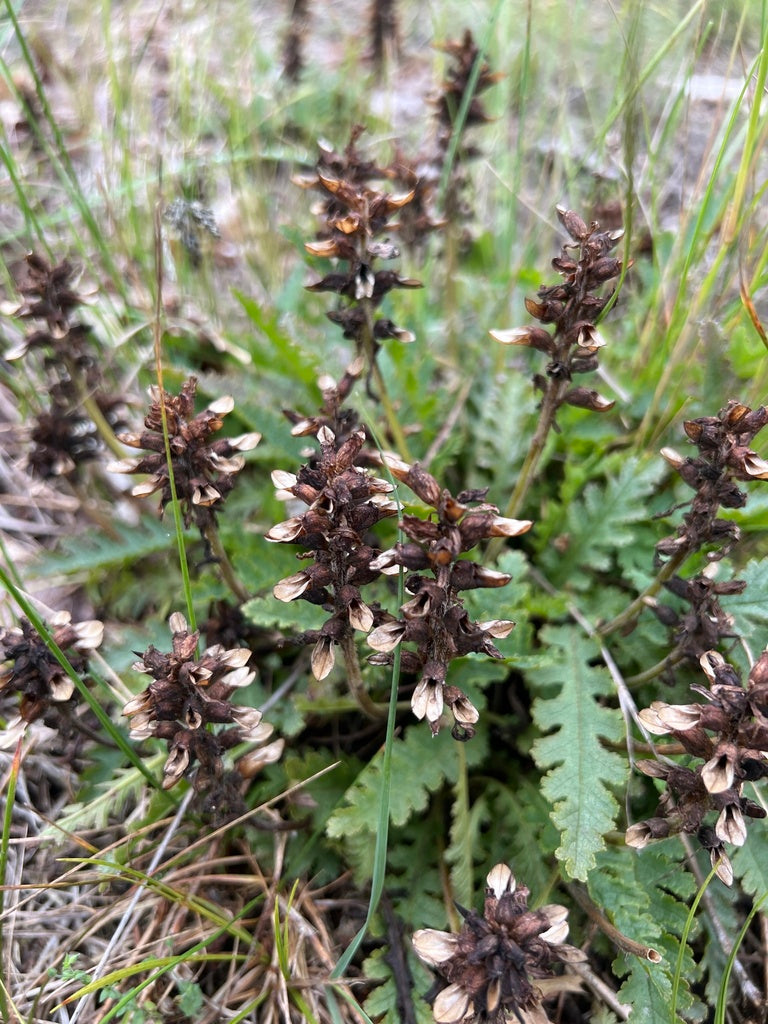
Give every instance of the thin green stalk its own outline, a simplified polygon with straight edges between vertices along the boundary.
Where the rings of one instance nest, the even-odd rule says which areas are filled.
[[[665,56],[672,48],[699,12],[705,7],[707,0],[697,0],[665,42],[638,75],[630,90],[625,91],[607,116],[603,125],[597,135],[598,140],[603,140],[615,122],[623,112],[626,105],[633,102],[639,92],[650,78]]]
[[[768,898],[768,893],[764,893],[753,905],[750,911],[747,915],[730,951],[725,970],[719,988],[715,1016],[715,1024],[726,1024],[726,1010],[728,1006],[728,991],[731,975],[735,965],[738,952],[752,923],[754,917]]]
[[[155,278],[156,287],[153,323],[153,333],[156,377],[158,382],[162,429],[171,496],[171,505],[173,513],[177,548],[182,578],[182,584],[187,612],[187,618],[191,631],[196,630],[196,623],[189,569],[184,537],[184,526],[175,483],[165,401],[165,392],[163,384],[162,349],[162,323],[163,311],[162,300],[163,278],[162,227],[162,167],[159,168],[158,196],[154,212],[154,236]]]
[[[18,201],[18,205],[23,214],[29,241],[27,244],[31,244],[33,237],[37,237],[39,244],[44,248],[48,255],[52,256],[51,249],[47,242],[45,234],[39,220],[32,210],[29,203],[28,189],[24,186],[18,177],[8,141],[7,135],[3,129],[3,143],[0,147],[0,159],[8,174]],[[7,80],[8,74],[4,65],[0,63],[4,73],[3,78]]]
[[[541,405],[537,426],[518,476],[517,481],[504,513],[507,517],[516,518],[523,506],[529,490],[532,484],[561,400],[568,387],[568,382],[551,380]],[[503,538],[496,538],[489,543],[487,553],[489,560],[493,561],[499,554],[504,544]]]
[[[666,562],[652,582],[616,617],[598,627],[597,633],[600,638],[607,636],[628,624],[646,607],[646,600],[658,593],[665,582],[670,579],[692,552],[685,546]]]
[[[407,462],[413,461],[408,449],[407,442],[396,412],[389,397],[388,390],[376,358],[377,345],[373,332],[374,321],[373,306],[370,300],[365,299],[360,302],[365,315],[365,328],[362,338],[362,344],[363,350],[371,376],[375,379],[379,399],[384,411],[387,428],[396,446],[399,455]]]
[[[716,874],[717,864],[715,864],[699,888],[690,908],[680,940],[678,955],[672,980],[672,990],[670,1004],[671,1017],[670,1018],[671,1024],[678,1024],[677,1008],[682,970],[687,940],[695,919],[696,911],[711,881]]]
[[[454,122],[450,141],[443,166],[437,194],[437,207],[443,210],[452,169],[460,143],[461,137],[482,68],[484,62],[494,36],[496,24],[504,4],[505,0],[497,0],[489,18],[484,36],[479,48],[465,91]]]
[[[371,892],[365,922],[339,960],[330,975],[331,980],[337,979],[343,976],[357,951],[367,934],[382,895],[386,871],[392,780],[392,752],[394,741],[397,699],[400,671],[400,646],[395,649],[392,670],[389,707],[381,775],[381,789],[371,884]],[[402,591],[402,572],[400,578],[400,590]],[[400,602],[404,597],[400,594]]]
[[[744,96],[759,59],[756,58],[749,70],[743,87],[729,117],[724,134],[686,250],[682,265],[677,273],[677,289],[672,310],[669,316],[668,337],[677,334],[677,339],[672,350],[667,355],[652,398],[637,432],[642,444],[649,443],[659,416],[659,408],[669,389],[672,376],[690,355],[689,349],[691,334],[683,331],[684,325],[696,322],[698,312],[709,299],[724,261],[729,254],[728,248],[719,247],[708,273],[692,298],[687,293],[686,289],[691,269],[701,253],[701,248],[712,236],[715,228],[705,228],[706,222],[720,169],[724,162],[728,145],[732,139]]]
[[[21,753],[23,737],[19,737],[8,777],[3,818],[2,837],[0,841],[0,972],[5,980],[0,986],[0,1015],[4,1021],[9,1019],[7,993],[11,990],[5,982],[9,980],[9,975],[5,970],[7,961],[6,954],[11,952],[3,943],[5,899],[5,891],[11,880],[7,878],[8,864],[8,856],[16,787],[21,761]]]
[[[343,976],[367,933],[382,895],[386,871],[392,780],[392,758],[397,710],[397,700],[400,678],[401,648],[399,644],[394,651],[392,668],[389,705],[381,774],[381,789],[369,903],[365,921],[331,973],[330,979],[334,980]],[[398,607],[404,603],[404,573],[401,568],[398,578]],[[394,484],[391,473],[387,471],[390,481]],[[381,450],[374,433],[374,441]],[[403,535],[398,531],[399,540]]]

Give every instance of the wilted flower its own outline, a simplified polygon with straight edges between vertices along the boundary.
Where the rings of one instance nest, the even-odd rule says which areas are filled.
[[[710,686],[696,688],[709,702],[673,706],[659,700],[639,713],[643,725],[654,735],[671,735],[682,745],[688,755],[702,762],[697,766],[681,766],[653,760],[638,761],[636,767],[643,773],[666,783],[655,817],[629,827],[625,837],[627,844],[639,849],[656,839],[679,833],[695,834],[718,867],[718,876],[729,885],[733,873],[722,844],[743,845],[746,839],[746,818],[765,818],[765,810],[743,795],[743,783],[768,776],[768,651],[764,652],[750,671],[747,687],[743,687],[735,669],[717,651],[708,651],[699,659]],[[714,826],[705,823],[705,818],[717,815]]]
[[[657,554],[663,557],[697,550],[707,544],[713,544],[717,550],[710,552],[709,559],[722,558],[739,538],[739,530],[735,523],[717,517],[719,508],[741,508],[746,504],[747,496],[735,482],[768,478],[768,463],[757,455],[749,446],[757,434],[768,422],[768,407],[762,405],[754,410],[732,399],[716,416],[701,417],[684,423],[686,435],[699,448],[699,455],[694,458],[683,456],[669,447],[660,453],[689,487],[696,491],[676,535],[657,543]]]
[[[340,267],[309,286],[309,290],[334,292],[347,301],[326,315],[342,328],[345,337],[355,341],[357,352],[365,357],[370,377],[380,342],[391,337],[407,342],[414,340],[412,333],[396,326],[388,317],[375,317],[374,312],[388,292],[395,288],[420,288],[422,282],[399,275],[395,270],[374,269],[378,259],[395,259],[400,253],[389,241],[383,243],[375,239],[398,230],[390,217],[413,199],[413,191],[398,195],[373,187],[371,179],[391,176],[388,172],[363,159],[356,146],[363,127],[355,126],[343,155],[323,148],[315,175],[294,180],[302,187],[319,189],[324,199],[317,209],[323,223],[318,238],[304,246],[312,256],[340,261]]]
[[[27,619],[23,617],[18,628],[0,630],[0,653],[5,663],[0,672],[0,693],[18,691],[21,695],[19,713],[22,721],[31,722],[44,716],[50,708],[69,702],[76,692],[74,683],[36,629]],[[96,619],[72,623],[70,613],[62,611],[54,614],[47,624],[54,642],[65,655],[75,672],[82,678],[86,677],[88,666],[88,651],[99,647],[103,637],[103,624]]]
[[[40,391],[48,405],[37,413],[29,427],[29,435],[32,445],[26,461],[30,469],[38,477],[47,478],[73,475],[84,464],[98,455],[102,447],[101,431],[116,430],[122,426],[120,413],[124,404],[123,398],[103,386],[99,346],[89,325],[72,319],[74,311],[86,300],[73,290],[73,280],[78,275],[75,267],[66,260],[54,267],[37,254],[29,253],[18,287],[25,300],[20,304],[3,304],[2,311],[24,319],[35,319],[45,322],[4,353],[6,360],[13,361],[38,352],[42,355],[39,371],[43,381]]]
[[[423,244],[430,232],[450,224],[458,226],[467,221],[472,213],[472,199],[467,164],[481,155],[479,148],[465,138],[473,127],[485,125],[491,121],[485,110],[481,94],[503,76],[493,72],[485,61],[476,69],[479,51],[471,31],[466,29],[461,40],[450,40],[437,46],[449,56],[446,77],[435,100],[434,138],[428,139],[420,153],[411,160],[399,150],[392,162],[392,171],[398,182],[413,193],[413,199],[401,212],[399,219],[399,237],[410,246]],[[449,151],[452,151],[450,173],[442,199],[442,212],[438,214],[435,204]],[[459,124],[457,115],[470,88],[471,96],[465,119]],[[470,239],[465,229],[461,241],[463,247]],[[455,138],[457,132],[461,132],[460,138]]]
[[[588,225],[573,211],[558,205],[557,215],[573,241],[564,245],[560,256],[551,262],[563,279],[562,284],[540,287],[536,300],[526,299],[525,305],[529,314],[542,323],[555,325],[553,334],[539,327],[524,327],[491,331],[491,336],[500,343],[531,347],[549,356],[545,375],[535,374],[534,385],[543,392],[542,408],[550,422],[560,406],[570,405],[601,413],[610,409],[616,404],[588,387],[570,385],[574,375],[592,372],[598,369],[598,352],[606,343],[594,323],[613,295],[600,295],[603,284],[621,275],[622,261],[609,254],[623,235],[622,231],[601,231],[597,222]]]
[[[476,1021],[491,1024],[505,1024],[513,1017],[524,1024],[542,1024],[548,1019],[542,1008],[543,993],[536,987],[536,980],[553,976],[553,964],[582,961],[587,958],[580,950],[564,943],[568,931],[566,907],[550,904],[535,910],[528,909],[529,888],[518,885],[509,867],[498,863],[488,875],[483,913],[458,908],[464,919],[460,933],[453,934],[430,929],[418,930],[413,937],[413,945],[418,956],[442,977],[436,995],[430,996],[435,1021],[440,1024]]]
[[[227,396],[213,402],[199,414],[194,414],[197,379],[191,376],[184,384],[177,397],[155,387],[151,388],[152,404],[144,421],[146,429],[139,433],[119,434],[118,439],[130,447],[148,449],[150,454],[113,463],[108,467],[112,472],[149,474],[149,478],[133,488],[132,494],[142,497],[161,491],[161,510],[173,499],[163,434],[163,408],[165,412],[176,494],[183,511],[186,526],[193,520],[204,536],[208,527],[215,525],[217,512],[234,486],[236,476],[243,468],[245,461],[241,453],[253,449],[261,439],[258,433],[248,433],[235,437],[211,441],[210,437],[221,429],[224,417],[234,408],[233,398]]]
[[[365,538],[367,531],[379,521],[396,514],[397,506],[389,497],[392,485],[355,464],[365,441],[365,432],[357,428],[344,439],[339,439],[320,417],[308,422],[316,432],[320,448],[318,457],[300,469],[296,476],[279,471],[272,477],[283,496],[297,499],[309,507],[306,511],[274,526],[265,534],[268,541],[300,545],[311,553],[312,561],[275,585],[273,594],[281,601],[289,602],[300,598],[328,609],[331,614],[320,629],[308,631],[298,639],[313,646],[311,661],[312,672],[317,679],[325,678],[334,667],[336,646],[357,631],[368,632],[374,625],[374,613],[362,597],[361,588],[379,577],[381,570],[372,565],[375,552]]]
[[[392,660],[391,652],[401,642],[415,644],[408,667],[421,676],[412,696],[411,705],[416,718],[426,718],[434,735],[440,730],[440,720],[446,704],[453,715],[455,738],[471,738],[479,713],[458,687],[445,685],[449,664],[455,658],[471,653],[482,653],[495,658],[502,657],[492,639],[506,637],[515,624],[507,620],[471,622],[459,594],[468,589],[502,587],[510,581],[510,576],[460,557],[484,538],[517,536],[527,531],[533,523],[499,516],[497,507],[482,502],[486,491],[468,491],[454,497],[419,465],[411,466],[392,456],[384,455],[384,461],[392,474],[435,510],[437,517],[426,520],[414,515],[403,516],[400,526],[409,540],[377,555],[370,567],[384,572],[400,565],[409,572],[404,587],[414,597],[401,606],[399,619],[384,619],[368,637],[368,644],[378,652],[377,662]]]
[[[167,741],[169,753],[163,769],[163,788],[172,788],[196,762],[195,788],[200,792],[215,790],[225,776],[222,756],[225,751],[242,742],[263,743],[272,734],[272,727],[263,722],[261,711],[229,702],[233,689],[247,686],[255,676],[246,666],[252,654],[247,648],[226,649],[218,643],[197,655],[199,631],[190,632],[182,614],[174,613],[168,622],[172,631],[172,651],[166,654],[150,645],[133,666],[135,670],[153,676],[153,682],[124,706],[123,713],[130,721],[130,736],[135,739],[156,737]],[[267,758],[263,749],[261,755],[265,764],[279,756],[282,746],[274,746],[274,757]],[[214,733],[209,726],[229,726]]]

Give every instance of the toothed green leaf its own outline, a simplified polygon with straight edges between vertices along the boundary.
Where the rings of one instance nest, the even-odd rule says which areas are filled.
[[[537,765],[548,772],[542,781],[542,791],[553,806],[552,819],[561,832],[561,844],[556,852],[570,876],[584,880],[594,866],[596,853],[604,847],[604,834],[613,828],[619,809],[613,790],[625,783],[628,771],[626,759],[607,749],[602,741],[622,742],[625,726],[620,712],[600,702],[613,694],[613,684],[605,667],[591,664],[598,654],[596,647],[576,628],[548,628],[541,632],[553,658],[552,664],[529,671],[536,688],[557,688],[553,695],[536,699],[533,708],[534,722],[545,735],[535,741],[532,752]]]

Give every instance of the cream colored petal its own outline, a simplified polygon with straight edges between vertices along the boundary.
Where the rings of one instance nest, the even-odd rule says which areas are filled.
[[[466,1018],[470,1009],[470,999],[468,993],[457,984],[451,984],[439,993],[433,1005],[433,1014],[437,1024],[458,1024]]]
[[[241,452],[253,450],[261,441],[262,435],[257,432],[250,432],[238,436],[229,440],[232,447]]]
[[[701,768],[701,777],[708,792],[713,793],[723,792],[731,788],[734,782],[734,765],[733,760],[725,755],[720,754],[715,756]]]
[[[252,652],[247,648],[240,647],[226,650],[220,658],[220,662],[233,668],[239,668],[243,666],[249,661]]]
[[[177,783],[188,767],[190,758],[189,751],[185,748],[181,748],[175,747],[171,752],[165,763],[163,770],[163,776],[162,789],[169,789]]]
[[[227,686],[238,688],[248,686],[255,679],[255,671],[249,670],[246,666],[232,670],[221,677],[221,683]]]
[[[74,692],[75,687],[73,681],[67,676],[60,676],[51,681],[50,686],[50,690],[51,698],[57,702],[61,702],[69,700]]]
[[[735,805],[728,805],[720,812],[715,828],[716,835],[723,842],[728,842],[736,846],[743,846],[747,837],[746,824],[741,810]]]
[[[375,650],[383,652],[388,652],[394,649],[401,641],[406,629],[406,625],[399,621],[385,623],[375,629],[367,636],[367,644]]]
[[[504,638],[508,636],[514,628],[516,623],[509,620],[497,620],[478,621],[477,626],[484,632],[495,638]]]
[[[644,849],[651,841],[651,837],[650,830],[645,822],[641,822],[628,827],[625,833],[625,842],[627,846],[637,849]]]
[[[367,605],[359,599],[351,602],[348,608],[348,616],[350,624],[354,629],[367,633],[373,625],[374,619],[373,613]]]
[[[177,633],[188,632],[188,624],[184,616],[181,612],[173,612],[169,618],[169,626],[172,633]]]
[[[271,476],[272,483],[277,488],[283,490],[289,490],[297,484],[297,477],[293,474],[279,469],[272,471]]]
[[[506,345],[521,345],[525,346],[529,344],[530,333],[530,329],[526,327],[508,329],[494,329],[489,331],[490,336],[500,343]]]
[[[649,732],[655,735],[667,735],[671,729],[660,720],[659,713],[660,709],[667,706],[661,702],[653,702],[649,708],[642,709],[638,715],[639,720]]]
[[[232,717],[234,722],[243,730],[248,732],[247,740],[253,742],[261,730],[261,725],[263,716],[261,710],[243,706],[237,706],[232,708]]]
[[[76,624],[73,628],[78,638],[74,646],[81,650],[94,649],[100,646],[103,639],[104,631],[104,625],[101,621],[95,620],[87,620]]]
[[[153,477],[145,481],[138,484],[132,488],[131,493],[134,497],[145,497],[151,495],[163,485],[163,480],[157,477]]]
[[[330,673],[334,666],[335,662],[335,654],[332,641],[327,637],[321,637],[319,641],[314,646],[311,657],[311,667],[314,677],[318,680],[322,680]]]
[[[273,589],[273,593],[276,598],[284,602],[289,602],[297,598],[309,588],[312,579],[304,572],[299,572],[278,582]]]
[[[551,945],[556,945],[562,943],[568,935],[568,921],[562,921],[554,924],[547,930],[539,934],[539,938]]]
[[[450,959],[455,954],[458,941],[457,935],[432,929],[421,929],[414,933],[412,940],[415,951],[421,960],[431,967],[436,967]]]
[[[272,527],[264,536],[266,541],[278,543],[287,543],[296,539],[302,533],[304,520],[302,516],[297,516],[281,522]]]
[[[281,759],[285,746],[285,739],[278,739],[271,744],[243,755],[237,762],[237,769],[244,778],[251,778],[258,774],[265,766],[275,763]]]
[[[216,400],[207,407],[208,411],[213,413],[218,416],[226,415],[234,409],[234,398],[231,396],[223,396]]]
[[[700,705],[694,704],[687,705],[666,705],[658,710],[658,720],[670,730],[679,731],[685,731],[698,725],[700,721],[702,709]]]
[[[519,520],[502,517],[495,517],[491,522],[491,528],[489,536],[498,537],[513,537],[527,532],[533,524],[530,520]]]
[[[497,899],[514,892],[516,887],[516,879],[508,865],[500,863],[493,867],[487,876],[486,881],[487,885],[493,892]]]

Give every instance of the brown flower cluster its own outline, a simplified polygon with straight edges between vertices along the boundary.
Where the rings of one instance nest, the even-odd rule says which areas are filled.
[[[136,485],[132,491],[133,495],[142,497],[161,491],[161,511],[173,499],[163,433],[163,408],[165,413],[175,489],[188,527],[193,520],[205,538],[208,528],[216,525],[216,513],[234,486],[236,476],[243,468],[245,461],[241,453],[252,449],[259,443],[260,435],[254,432],[211,442],[211,436],[222,428],[224,418],[234,407],[233,398],[226,396],[217,400],[195,416],[194,410],[197,379],[191,376],[183,385],[177,397],[155,387],[151,388],[152,403],[144,422],[146,430],[138,433],[126,433],[118,435],[119,440],[130,447],[149,450],[149,454],[112,463],[107,468],[113,472],[149,475],[149,479]]]
[[[523,1024],[546,1024],[549,1020],[542,1006],[542,992],[535,986],[536,979],[553,977],[553,964],[583,961],[587,958],[580,950],[563,942],[568,934],[567,908],[557,905],[545,905],[534,911],[528,908],[529,888],[517,885],[509,866],[498,863],[488,875],[483,914],[458,907],[464,919],[460,933],[456,934],[427,929],[417,931],[413,937],[414,948],[419,958],[439,973],[442,979],[432,1005],[436,1024],[456,1024],[473,1021],[489,1024],[507,1024],[513,1017]]]
[[[698,457],[685,457],[671,448],[662,449],[662,455],[695,492],[676,534],[661,540],[656,546],[657,563],[672,557],[678,562],[695,551],[708,546],[707,560],[713,563],[723,558],[739,540],[740,532],[737,524],[717,516],[720,508],[740,508],[746,504],[747,494],[738,487],[736,481],[768,478],[768,463],[749,447],[752,440],[768,421],[768,408],[762,407],[752,410],[734,400],[716,415],[684,422],[685,433],[699,449]],[[676,650],[685,658],[697,662],[702,655],[718,646],[722,639],[733,637],[733,623],[721,606],[718,597],[742,592],[746,584],[738,580],[715,582],[712,564],[688,580],[675,575],[664,583],[665,588],[690,606],[682,612],[662,603],[653,604],[654,611],[664,624],[673,627]]]
[[[123,398],[109,393],[103,384],[100,354],[90,327],[85,323],[72,320],[73,313],[85,300],[73,289],[73,280],[77,274],[75,267],[66,260],[53,267],[40,256],[30,253],[26,258],[23,274],[18,286],[24,299],[21,304],[3,305],[3,312],[25,319],[43,321],[44,325],[31,332],[5,353],[5,358],[12,362],[32,352],[41,352],[46,385],[42,390],[51,405],[38,413],[28,431],[32,445],[26,461],[31,471],[42,478],[75,476],[82,465],[98,456],[102,449],[102,442],[97,425],[92,418],[100,419],[113,431],[122,427]]]
[[[415,246],[423,242],[429,233],[450,223],[456,225],[466,221],[472,214],[465,164],[481,154],[476,147],[464,141],[464,134],[474,126],[483,125],[491,120],[486,113],[480,94],[497,82],[502,76],[492,72],[488,64],[482,62],[465,118],[460,128],[462,135],[455,151],[443,203],[445,217],[437,218],[434,208],[437,191],[457,126],[457,116],[468,89],[479,50],[471,32],[468,28],[460,41],[449,41],[437,46],[448,55],[450,61],[445,80],[435,101],[436,117],[436,136],[419,155],[411,159],[399,150],[392,164],[398,181],[413,194],[413,199],[401,212],[399,236],[406,245]]]
[[[174,612],[169,621],[172,637],[172,652],[164,653],[150,645],[133,667],[136,671],[150,675],[154,679],[145,690],[126,704],[122,712],[130,721],[130,736],[135,739],[154,737],[167,741],[169,754],[163,769],[163,788],[172,788],[195,763],[199,766],[194,779],[197,792],[218,793],[232,784],[224,771],[222,754],[243,741],[261,745],[272,733],[272,727],[262,721],[262,714],[259,710],[229,703],[233,689],[247,686],[254,679],[254,673],[245,668],[252,652],[245,648],[226,649],[220,645],[210,646],[198,658],[199,631],[190,632],[183,615]],[[283,741],[279,740],[254,753],[262,765],[277,761],[282,753]],[[215,733],[208,727],[220,725],[229,726]]]
[[[53,707],[58,710],[74,696],[75,684],[32,624],[24,617],[17,628],[0,630],[0,653],[5,663],[0,672],[0,693],[20,692],[19,722],[31,722],[46,716],[46,712]],[[86,676],[88,668],[87,652],[98,647],[103,639],[103,624],[95,619],[72,623],[69,612],[56,612],[47,624],[54,642],[66,656],[75,672],[82,678]]]
[[[564,404],[601,412],[609,410],[615,403],[585,386],[571,386],[574,375],[592,372],[598,369],[598,351],[606,343],[594,323],[612,296],[599,294],[604,285],[621,274],[622,260],[609,255],[624,233],[620,230],[601,231],[597,222],[588,225],[574,212],[558,206],[558,217],[572,239],[551,263],[563,278],[562,283],[539,288],[536,300],[526,299],[525,303],[528,313],[542,323],[554,325],[554,334],[539,326],[490,331],[492,337],[504,344],[528,346],[544,353],[549,357],[545,375],[535,374],[533,383],[544,395],[542,404],[551,416]]]
[[[390,338],[408,342],[414,340],[412,333],[400,328],[389,318],[375,316],[375,312],[388,292],[395,288],[421,288],[421,281],[402,277],[393,269],[375,269],[377,260],[395,260],[401,253],[387,237],[397,230],[397,225],[390,220],[393,214],[412,200],[413,192],[397,195],[372,187],[371,179],[391,177],[391,172],[363,159],[355,146],[363,128],[356,125],[343,155],[327,150],[322,151],[316,174],[294,180],[304,188],[315,188],[323,194],[323,201],[315,210],[323,222],[318,239],[304,246],[311,255],[340,261],[338,268],[310,286],[308,290],[335,292],[344,300],[340,306],[326,315],[341,327],[345,338],[354,340],[357,353],[365,356],[370,373],[381,341]]]
[[[768,407],[761,406],[753,410],[732,399],[716,416],[701,417],[684,423],[685,433],[700,451],[696,458],[685,457],[671,448],[662,449],[662,455],[696,493],[676,535],[660,541],[656,548],[660,557],[674,556],[680,551],[691,552],[711,543],[721,549],[709,555],[710,560],[722,558],[739,538],[739,528],[732,522],[717,517],[719,508],[741,508],[746,504],[747,496],[735,482],[756,479],[768,479],[768,463],[749,447],[755,436],[768,422]]]
[[[368,632],[375,623],[374,612],[361,597],[361,588],[379,577],[381,570],[371,566],[377,551],[365,540],[366,532],[381,520],[397,514],[397,504],[391,500],[392,485],[355,465],[365,441],[365,432],[358,428],[341,440],[320,417],[299,426],[300,430],[315,433],[320,447],[319,455],[295,474],[275,470],[272,477],[280,498],[299,501],[308,506],[306,511],[274,526],[265,536],[268,541],[301,545],[306,552],[302,557],[312,561],[306,567],[279,582],[273,589],[278,600],[289,602],[298,598],[323,607],[330,613],[321,629],[303,633],[298,640],[313,645],[311,662],[313,675],[320,680],[330,673],[335,661],[334,647],[350,639],[354,630]]]
[[[371,563],[371,568],[384,572],[400,566],[409,572],[404,585],[413,597],[400,608],[401,618],[387,618],[368,636],[368,643],[379,653],[371,659],[375,664],[392,662],[392,651],[402,642],[414,643],[415,650],[401,652],[403,670],[421,676],[411,699],[412,710],[419,720],[426,717],[433,734],[437,734],[446,704],[454,717],[454,738],[470,738],[479,712],[460,689],[445,682],[450,662],[456,657],[479,652],[495,658],[502,657],[492,640],[507,636],[515,624],[507,620],[471,622],[459,594],[469,589],[502,587],[511,580],[510,576],[461,557],[483,539],[494,537],[513,537],[528,531],[532,521],[501,518],[495,506],[475,503],[484,499],[486,491],[464,492],[455,498],[418,464],[410,466],[393,456],[383,456],[389,470],[437,513],[435,517],[426,520],[414,515],[404,515],[400,525],[409,540],[381,553]]]
[[[746,841],[746,819],[766,817],[766,810],[743,795],[744,784],[768,777],[768,651],[763,653],[751,669],[746,689],[742,684],[737,671],[715,651],[709,651],[699,659],[710,686],[694,687],[708,702],[674,706],[658,700],[640,712],[640,719],[651,734],[671,736],[682,745],[687,754],[704,762],[695,768],[658,760],[639,760],[636,767],[646,775],[663,780],[667,784],[654,817],[631,826],[626,833],[626,844],[641,849],[653,840],[680,833],[695,834],[710,856],[722,881],[730,886],[734,873],[724,847],[726,842],[740,847]],[[716,816],[714,826],[705,820]]]

